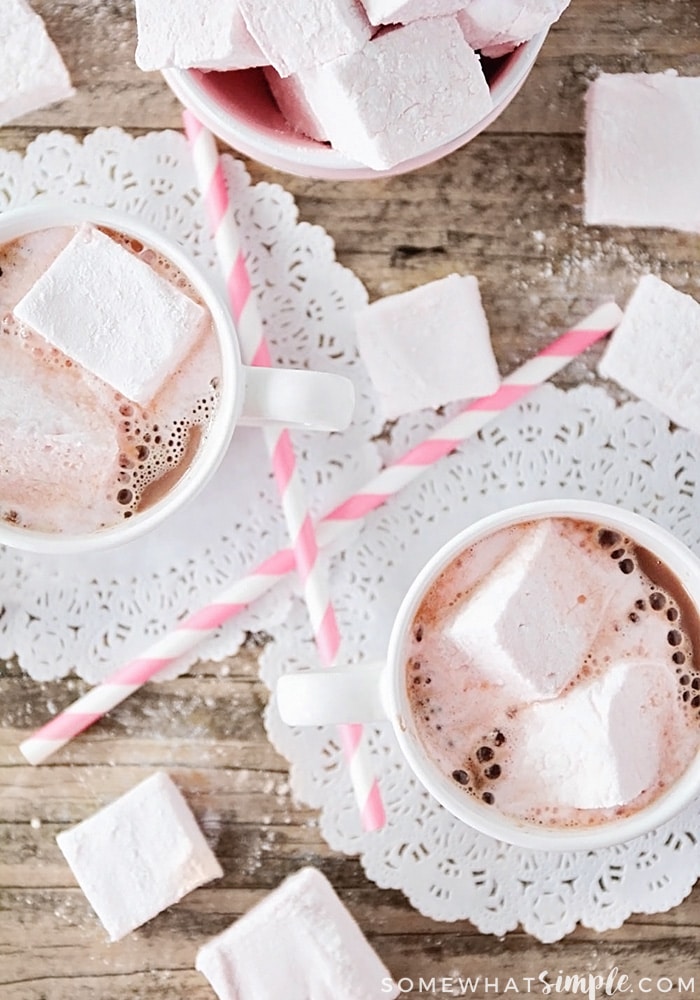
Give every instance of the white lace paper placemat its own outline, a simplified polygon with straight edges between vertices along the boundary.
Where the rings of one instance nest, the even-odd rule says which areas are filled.
[[[700,552],[700,524],[694,512],[700,443],[690,432],[671,431],[665,419],[639,402],[617,407],[603,389],[586,386],[566,394],[548,385],[510,411],[375,514],[332,563],[332,594],[343,637],[343,657],[349,662],[383,656],[393,614],[411,576],[449,535],[482,515],[511,504],[554,496],[583,496],[620,504],[652,516]],[[542,941],[557,941],[580,921],[600,932],[620,925],[632,912],[660,912],[682,901],[700,873],[699,807],[694,807],[659,831],[617,849],[566,855],[512,849],[461,826],[421,790],[402,761],[388,725],[372,729],[372,745],[389,821],[381,833],[362,834],[340,750],[330,729],[299,731],[283,727],[271,702],[265,719],[271,739],[290,761],[295,796],[321,809],[322,834],[335,850],[360,855],[365,871],[379,886],[400,888],[421,912],[441,920],[469,918],[484,932],[501,934],[519,924]],[[0,549],[0,583],[6,613],[0,618],[0,656],[17,655],[23,668],[37,679],[59,678],[73,671],[95,683],[141,650],[185,613],[204,604],[231,581],[288,542],[260,433],[238,430],[222,469],[195,503],[144,540],[98,557],[36,558]],[[400,420],[381,455],[372,440],[381,427],[374,394],[356,355],[351,313],[367,299],[360,281],[335,261],[332,240],[321,229],[299,222],[292,197],[276,185],[251,185],[241,164],[226,156],[226,173],[236,202],[251,274],[277,362],[341,372],[354,379],[360,401],[354,426],[343,435],[295,435],[301,469],[317,512],[327,509],[367,481],[385,456],[398,455],[440,423],[433,413]],[[133,139],[117,129],[99,129],[81,143],[57,131],[37,138],[24,157],[0,152],[0,211],[39,199],[60,198],[112,207],[140,216],[185,246],[218,282],[218,273],[184,139],[172,131]],[[304,607],[289,585],[282,585],[177,665],[182,672],[199,656],[219,660],[237,651],[246,632],[264,629],[275,637],[263,656],[263,675],[271,687],[284,668],[318,663]]]

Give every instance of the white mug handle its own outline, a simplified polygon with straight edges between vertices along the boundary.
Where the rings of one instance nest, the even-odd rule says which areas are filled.
[[[296,369],[253,367],[243,365],[242,370],[244,381],[244,401],[239,423],[243,425],[257,425],[274,424],[294,428],[303,428],[324,431],[341,431],[346,429],[352,420],[355,400],[354,384],[347,378],[337,374]]]
[[[386,664],[380,662],[361,665],[351,669],[331,669],[323,671],[304,671],[279,677],[276,688],[277,707],[284,722],[292,726],[307,726],[346,723],[368,723],[387,719],[388,715],[382,696],[382,677]]]

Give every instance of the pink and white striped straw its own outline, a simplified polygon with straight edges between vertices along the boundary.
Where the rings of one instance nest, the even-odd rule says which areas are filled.
[[[183,114],[185,131],[190,144],[195,170],[210,223],[244,362],[253,366],[271,367],[271,358],[255,296],[251,286],[237,224],[214,137],[188,109]],[[341,640],[334,609],[330,599],[328,573],[317,544],[315,527],[310,515],[289,430],[267,426],[263,431],[294,552],[298,571],[317,649],[323,666],[332,667],[337,661]],[[343,725],[338,728],[363,829],[367,831],[378,830],[385,825],[385,814],[377,780],[374,774],[366,730],[362,725]]]
[[[499,415],[563,369],[576,357],[613,330],[623,315],[616,304],[607,302],[505,378],[496,393],[469,403],[453,418],[400,458],[380,471],[365,487],[323,517],[318,527],[317,538],[319,546],[324,547],[336,541],[350,524],[363,519],[420,476],[442,457],[452,452]],[[296,567],[292,550],[281,550],[221,593],[215,601],[184,619],[169,633],[152,644],[141,657],[131,661],[59,714],[21,744],[20,749],[30,763],[39,764],[157,675],[269,590]]]

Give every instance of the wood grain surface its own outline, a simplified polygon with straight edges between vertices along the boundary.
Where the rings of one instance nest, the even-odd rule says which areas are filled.
[[[619,929],[602,935],[581,927],[558,944],[544,945],[517,929],[501,938],[480,934],[469,922],[439,923],[419,915],[399,891],[380,890],[366,878],[358,860],[333,853],[320,836],[316,814],[291,801],[286,764],[267,742],[260,714],[268,693],[257,675],[258,639],[252,638],[222,677],[221,665],[202,663],[185,677],[143,690],[42,768],[25,766],[16,746],[31,730],[84,688],[78,679],[41,685],[28,679],[12,661],[0,667],[0,999],[5,1000],[211,1000],[213,992],[193,966],[196,949],[297,868],[310,862],[326,873],[395,977],[416,981],[404,996],[455,995],[418,990],[418,980],[463,975],[483,978],[473,997],[502,995],[510,976],[525,994],[527,979],[543,971],[606,974],[616,967],[636,983],[640,977],[695,977],[694,992],[664,994],[674,997],[700,995],[700,889],[669,913],[633,916]],[[640,274],[651,270],[700,298],[700,238],[668,231],[589,228],[582,226],[583,100],[587,85],[600,71],[676,71],[700,76],[700,3],[696,0],[574,0],[552,32],[526,85],[504,114],[469,146],[413,174],[388,180],[336,183],[290,177],[247,160],[252,179],[279,181],[296,197],[302,219],[321,225],[335,238],[339,260],[357,273],[374,298],[456,271],[478,275],[500,368],[506,372],[609,295],[624,302]],[[55,844],[55,835],[121,794],[156,768],[166,768],[185,793],[226,871],[223,880],[198,890],[127,938],[110,946]],[[81,137],[96,127],[118,125],[134,133],[180,126],[180,107],[158,74],[141,73],[134,64],[135,26],[132,0],[33,0],[66,60],[78,93],[73,99],[0,128],[0,148],[22,152],[36,135],[56,127]],[[595,379],[596,350],[558,377],[563,387]],[[628,997],[660,996],[665,988],[635,989]]]

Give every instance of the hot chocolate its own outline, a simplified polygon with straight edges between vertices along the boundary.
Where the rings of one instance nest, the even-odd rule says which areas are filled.
[[[405,654],[405,681],[418,735],[426,753],[459,791],[517,820],[561,828],[592,826],[631,815],[658,798],[687,768],[700,748],[700,621],[680,582],[656,557],[620,532],[596,523],[567,517],[550,517],[504,528],[466,549],[439,575],[423,599],[413,620]]]
[[[0,247],[0,517],[7,522],[41,532],[82,534],[113,526],[141,512],[163,497],[186,472],[209,426],[217,406],[222,363],[210,313],[186,276],[168,259],[136,239],[102,227],[100,231],[201,308],[203,317],[193,338],[146,400],[130,398],[17,318],[12,312],[72,241],[81,227],[61,226],[29,233]],[[132,353],[126,346],[122,368],[139,370]]]

